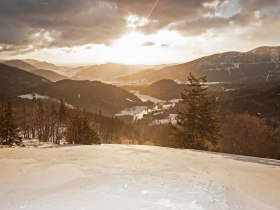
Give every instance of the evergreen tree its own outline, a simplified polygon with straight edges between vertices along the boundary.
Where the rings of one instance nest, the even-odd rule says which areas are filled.
[[[19,140],[19,136],[16,124],[15,123],[13,110],[10,102],[9,101],[6,108],[5,109],[4,114],[5,115],[1,116],[0,123],[0,138],[2,139],[2,143],[6,144],[11,145],[14,143],[20,144],[21,143]]]
[[[70,119],[67,125],[66,138],[67,142],[75,144],[84,144],[88,145],[95,144],[101,144],[101,141],[99,136],[95,130],[91,128],[89,122],[86,117],[82,116],[78,113],[75,113]]]
[[[57,138],[57,136],[58,136],[56,132],[57,132],[57,129],[56,128],[58,123],[57,120],[57,115],[58,117],[57,111],[56,111],[54,102],[52,100],[51,104],[50,119],[51,129],[50,133],[51,137],[51,142],[53,143],[57,143],[59,142]]]
[[[65,103],[63,99],[60,99],[60,105],[58,115],[59,115],[59,119],[58,119],[60,124],[65,124],[66,122],[67,114],[66,107]]]
[[[220,127],[217,114],[218,112],[218,104],[214,97],[208,96],[207,89],[205,85],[206,77],[197,78],[190,74],[188,78],[188,87],[182,95],[182,102],[181,100],[182,109],[178,113],[177,120],[177,124],[172,127],[171,133],[171,137],[177,147],[199,149],[209,149],[212,145],[216,145],[219,139],[220,135]]]
[[[61,139],[62,139],[65,134],[65,130],[67,122],[68,116],[67,108],[66,107],[65,103],[63,99],[60,99],[60,103],[58,112],[56,130],[56,143],[59,144]]]
[[[45,114],[45,109],[41,100],[38,100],[35,112],[35,117],[36,115],[35,121],[36,127],[38,138],[40,142],[45,140],[44,137],[44,128],[45,120],[44,120],[46,113]]]
[[[21,132],[22,132],[24,138],[27,138],[28,134],[27,136],[27,121],[26,116],[27,116],[26,112],[26,108],[25,104],[22,104],[22,109],[17,111],[16,115],[17,115],[18,120],[18,124]]]

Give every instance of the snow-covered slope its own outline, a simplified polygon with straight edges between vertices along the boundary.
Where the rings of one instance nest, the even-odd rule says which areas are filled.
[[[0,150],[0,209],[38,209],[43,210],[58,209],[133,210],[188,209],[193,210],[216,209],[222,210],[231,209],[259,209],[263,210],[280,209],[280,161],[224,154],[146,146],[120,145],[103,145],[99,146],[69,146],[57,148],[6,148]]]

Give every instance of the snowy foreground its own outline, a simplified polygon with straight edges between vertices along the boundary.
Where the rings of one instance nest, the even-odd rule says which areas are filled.
[[[194,210],[213,209],[259,209],[263,210],[280,209],[280,161],[222,154],[147,146],[119,145],[103,145],[99,146],[68,146],[57,148],[0,148],[0,209],[32,209],[36,210],[67,209],[122,210],[137,210],[184,209]]]

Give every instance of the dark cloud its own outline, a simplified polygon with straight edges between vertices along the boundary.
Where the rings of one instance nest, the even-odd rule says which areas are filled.
[[[143,46],[154,46],[156,44],[153,42],[146,42],[141,45]]]
[[[8,44],[21,45],[25,47],[33,41],[36,36],[42,35],[35,40],[47,38],[48,42],[44,42],[43,47],[52,46],[69,46],[90,43],[104,43],[122,34],[125,26],[125,20],[124,20],[116,7],[116,4],[101,1],[83,0],[44,0],[40,1],[28,0],[0,0],[0,45]]]
[[[175,23],[169,27],[169,28],[173,30],[178,30],[183,31],[186,33],[184,34],[193,35],[197,35],[205,33],[208,29],[215,28],[222,28],[228,25],[230,23],[229,22],[227,18],[219,17],[203,17],[205,18],[201,18],[188,22],[183,21],[181,22]]]
[[[166,44],[162,44],[159,46],[164,47],[168,47],[170,45]]]
[[[204,33],[211,29],[220,29],[233,24],[239,27],[245,27],[257,22],[261,24],[265,24],[269,23],[269,27],[273,28],[273,25],[279,25],[279,21],[280,0],[184,0],[140,0],[74,0],[0,0],[0,47],[2,50],[16,48],[23,48],[32,47],[36,48],[68,46],[87,44],[109,43],[114,39],[116,39],[128,30],[126,26],[126,17],[131,14],[137,15],[153,20],[142,26],[137,27],[137,30],[147,33],[153,33],[160,29],[169,29],[176,30],[188,35],[196,35]],[[233,15],[217,15],[217,8],[221,8],[228,4],[228,2],[234,2],[238,7],[236,11]],[[228,11],[231,12],[229,7]]]
[[[27,42],[26,38],[27,38],[32,30],[27,24],[24,24],[18,21],[12,20],[8,21],[4,19],[0,19],[0,43],[11,44],[18,45],[22,43]]]
[[[125,0],[114,0],[120,8],[123,13],[132,13],[136,14],[140,16],[148,17],[150,19],[155,20],[150,23],[142,28],[142,32],[150,33],[156,30],[167,27],[170,24],[182,21],[182,20],[190,22],[203,14],[208,13],[214,14],[215,10],[214,8],[205,7],[204,4],[211,3],[215,0],[160,0],[156,1],[146,0],[137,1]],[[217,0],[219,5],[225,0]],[[155,1],[158,4],[154,5]]]

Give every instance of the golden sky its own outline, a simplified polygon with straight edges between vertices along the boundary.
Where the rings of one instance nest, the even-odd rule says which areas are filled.
[[[147,64],[180,63],[211,54],[228,51],[246,51],[261,46],[280,45],[280,0],[274,0],[138,0],[36,0],[0,0],[0,59],[30,58],[52,62],[58,64],[74,64],[78,65],[85,64],[113,62],[131,64]]]

